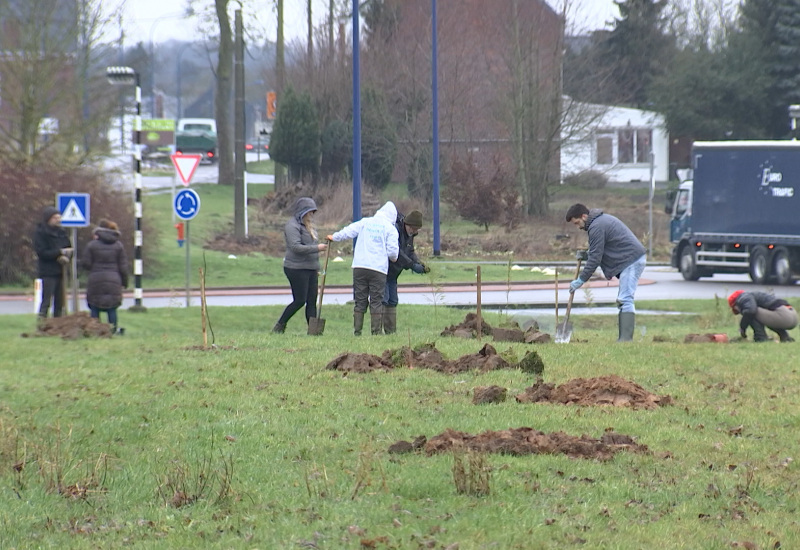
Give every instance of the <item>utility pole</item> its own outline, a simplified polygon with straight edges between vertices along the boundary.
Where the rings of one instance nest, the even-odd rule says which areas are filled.
[[[245,162],[245,111],[244,84],[244,47],[242,13],[242,9],[236,9],[235,14],[234,82],[235,109],[234,124],[234,202],[234,231],[236,239],[243,239],[245,235],[245,186],[244,182]]]
[[[277,101],[281,102],[285,79],[284,39],[284,23],[283,12],[284,0],[277,0],[277,29],[276,52],[276,87]],[[284,167],[280,164],[274,161],[274,189],[277,190],[281,188],[283,182],[284,172]]]

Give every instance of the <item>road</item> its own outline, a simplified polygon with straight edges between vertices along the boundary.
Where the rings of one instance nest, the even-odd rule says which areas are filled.
[[[677,271],[668,267],[652,266],[645,269],[636,294],[636,300],[712,299],[716,296],[723,298],[736,289],[771,291],[781,298],[800,298],[800,285],[774,287],[753,284],[746,275],[719,275],[694,282],[684,281]],[[502,284],[481,286],[481,306],[494,309],[510,307],[528,309],[542,309],[553,313],[556,295],[554,283],[516,284],[511,289]],[[406,286],[400,278],[400,304],[463,306],[476,306],[478,296],[476,285],[450,285],[439,288],[424,285]],[[288,286],[280,287],[237,289],[207,289],[207,306],[244,306],[287,305],[291,300],[291,293]],[[575,293],[573,313],[590,312],[594,314],[616,313],[615,302],[617,291],[616,280],[609,282],[594,280]],[[142,304],[148,308],[173,307],[187,307],[185,291],[180,289],[172,292],[145,289]],[[24,314],[33,312],[32,292],[27,295],[0,296],[0,314]],[[324,305],[342,305],[352,300],[352,290],[349,286],[325,288]],[[563,315],[569,295],[567,282],[560,282],[558,294],[559,310]],[[190,306],[198,306],[200,302],[199,293],[194,290],[190,299]],[[130,292],[124,299],[123,309],[134,305]],[[80,306],[85,308],[85,300],[81,296]],[[592,304],[591,310],[585,306]]]
[[[104,168],[109,171],[118,172],[120,185],[127,189],[133,189],[133,173],[130,156],[121,156],[108,159],[104,162]],[[175,178],[167,176],[142,177],[142,185],[143,189],[152,191],[166,189],[171,189],[173,185],[181,187],[182,183],[176,174]],[[191,182],[193,184],[218,183],[218,164],[201,164],[196,170]],[[274,175],[246,173],[246,182],[256,184],[274,183]],[[246,162],[255,162],[258,158],[258,153],[246,153]],[[261,161],[269,158],[267,154],[261,154]]]

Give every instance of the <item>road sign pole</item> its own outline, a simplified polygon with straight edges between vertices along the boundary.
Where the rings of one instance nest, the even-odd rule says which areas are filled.
[[[73,227],[71,231],[71,241],[73,248],[73,252],[71,256],[71,271],[72,283],[71,287],[72,301],[72,309],[71,313],[74,314],[79,311],[78,288],[77,265],[77,228]]]
[[[185,270],[186,298],[186,308],[191,306],[190,274],[190,229],[190,222],[188,219],[185,223],[185,241],[186,245],[185,247],[186,251]]]

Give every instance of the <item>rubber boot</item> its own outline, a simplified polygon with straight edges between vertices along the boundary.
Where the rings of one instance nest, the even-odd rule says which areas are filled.
[[[384,332],[382,331],[384,318],[383,315],[383,307],[377,311],[373,311],[371,307],[370,311],[371,331],[371,335],[380,335]]]
[[[617,342],[629,342],[633,340],[633,335],[635,324],[635,312],[620,312],[618,317],[619,331],[619,337]]]
[[[774,331],[778,334],[781,343],[787,343],[796,341],[789,335],[789,334],[785,329],[778,329]]]
[[[396,307],[392,307],[384,306],[383,315],[383,330],[384,334],[392,334],[396,332],[396,316],[397,312]]]
[[[354,336],[361,336],[364,318],[364,312],[354,312]]]
[[[280,334],[284,333],[286,328],[286,324],[279,321],[275,325],[272,330],[272,333]]]
[[[755,342],[763,342],[770,341],[770,339],[767,335],[764,325],[758,321],[754,319],[750,325],[753,330],[754,334],[753,338]]]

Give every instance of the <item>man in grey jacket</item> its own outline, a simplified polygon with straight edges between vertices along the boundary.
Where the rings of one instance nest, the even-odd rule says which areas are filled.
[[[585,205],[579,203],[571,206],[566,213],[566,221],[574,224],[580,229],[587,231],[589,240],[588,260],[578,278],[570,283],[570,292],[573,293],[587,281],[600,266],[606,279],[619,278],[619,285],[617,303],[619,310],[619,333],[618,342],[632,341],[635,324],[635,314],[634,295],[646,263],[646,249],[627,226],[617,218],[598,209],[589,210]]]

